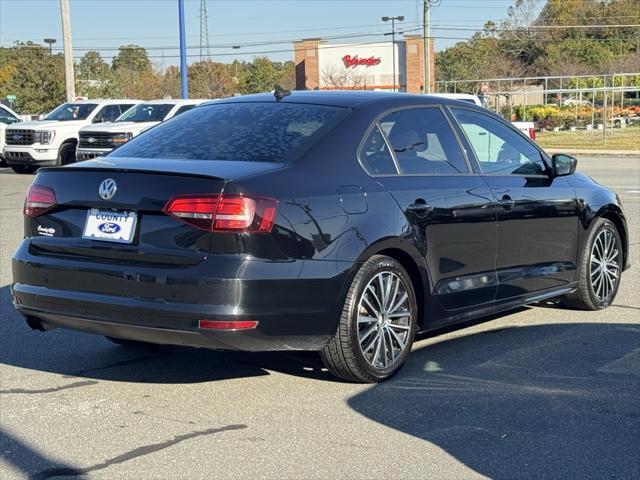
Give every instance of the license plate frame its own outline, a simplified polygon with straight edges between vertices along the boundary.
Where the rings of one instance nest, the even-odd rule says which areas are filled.
[[[86,239],[114,243],[129,244],[133,243],[135,235],[138,218],[137,213],[133,211],[124,211],[108,209],[92,208],[87,211],[82,237]]]

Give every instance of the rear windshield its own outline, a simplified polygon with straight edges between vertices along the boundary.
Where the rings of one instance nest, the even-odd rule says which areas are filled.
[[[83,120],[87,118],[96,107],[98,104],[78,103],[66,103],[59,106],[45,117],[45,120],[69,121],[78,120]]]
[[[115,121],[119,122],[161,122],[174,106],[174,104],[146,104],[139,104],[128,110]]]
[[[320,136],[347,113],[347,109],[333,107],[303,104],[249,103],[230,103],[199,107],[163,123],[123,145],[112,153],[109,157],[122,157],[248,161],[279,162],[292,160],[303,149]]]

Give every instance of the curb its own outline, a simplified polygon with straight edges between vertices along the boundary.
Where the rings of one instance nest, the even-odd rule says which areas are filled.
[[[610,157],[621,156],[640,156],[640,150],[591,150],[585,149],[563,148],[549,148],[549,149],[542,147],[548,154],[552,155],[558,153],[570,154],[577,156],[606,156]]]

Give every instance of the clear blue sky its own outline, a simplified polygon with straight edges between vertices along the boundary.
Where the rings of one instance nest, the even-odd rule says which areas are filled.
[[[361,43],[386,40],[382,33],[389,30],[389,25],[380,21],[381,16],[405,15],[404,28],[410,33],[418,33],[422,13],[420,0],[207,0],[209,36],[211,46],[228,45],[211,48],[214,61],[229,62],[236,58],[248,60],[261,52],[273,60],[293,60],[291,40],[307,37],[324,36],[369,35],[331,40],[342,43]],[[70,0],[73,37],[74,57],[78,58],[88,49],[97,49],[109,61],[119,45],[132,43],[141,45],[148,49],[153,62],[160,67],[179,63],[178,48],[177,0]],[[58,0],[0,0],[0,45],[7,46],[18,40],[40,42],[46,37],[58,39],[54,49],[62,49],[60,5]],[[431,9],[432,36],[436,37],[436,49],[440,50],[470,36],[488,20],[498,20],[506,16],[506,10],[513,0],[441,0],[440,5]],[[185,0],[187,38],[189,61],[197,61],[199,54],[199,0]],[[277,41],[286,41],[280,44],[245,46],[238,50],[230,49],[230,45]]]

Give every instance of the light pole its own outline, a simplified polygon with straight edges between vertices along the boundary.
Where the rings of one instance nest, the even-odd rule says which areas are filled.
[[[47,44],[49,45],[50,55],[52,55],[52,45],[56,43],[56,39],[50,38],[46,38],[42,40]]]
[[[178,0],[179,20],[179,32],[180,54],[181,87],[181,95],[183,99],[188,98],[188,77],[187,75],[188,71],[186,51],[185,26],[184,9],[184,0]]]
[[[395,20],[400,21],[400,22],[404,20],[404,16],[398,16],[392,17],[384,16],[381,18],[383,22],[391,21],[392,25],[392,29],[391,33],[392,37],[392,51],[393,73],[393,91],[397,91],[396,84],[396,69],[395,46]]]

